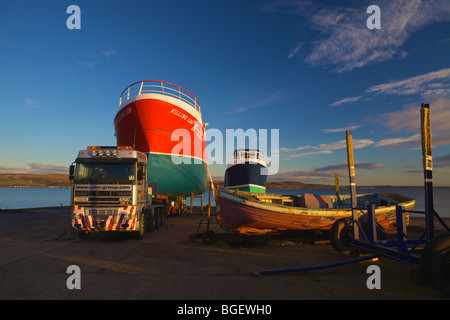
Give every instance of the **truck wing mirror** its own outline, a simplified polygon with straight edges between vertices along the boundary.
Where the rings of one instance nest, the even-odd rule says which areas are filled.
[[[72,163],[72,165],[70,165],[69,170],[69,180],[73,180],[74,179],[74,175],[75,167]]]

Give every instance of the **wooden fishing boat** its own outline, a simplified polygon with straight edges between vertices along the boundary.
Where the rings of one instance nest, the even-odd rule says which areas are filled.
[[[293,230],[328,230],[337,219],[348,218],[352,216],[350,195],[340,195],[340,198],[335,195],[321,196],[309,194],[297,195],[285,195],[262,193],[253,193],[219,188],[217,194],[217,219],[222,228],[226,230],[236,230],[241,232],[256,231]],[[378,224],[386,230],[395,220],[396,205],[404,206],[407,210],[414,210],[415,200],[402,195],[387,192],[385,193],[363,194],[357,195],[357,207],[366,207],[369,203],[376,206],[375,213]]]

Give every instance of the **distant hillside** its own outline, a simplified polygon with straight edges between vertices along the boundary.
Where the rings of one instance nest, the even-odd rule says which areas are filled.
[[[297,181],[268,181],[266,185],[267,190],[268,189],[334,189],[334,185],[314,184],[307,184]],[[223,181],[214,181],[215,184],[223,186]],[[340,188],[344,188],[346,187],[342,187]]]
[[[69,179],[67,174],[0,174],[0,187],[70,187]]]
[[[67,174],[0,174],[0,187],[70,187],[69,179]],[[307,184],[297,181],[268,181],[266,185],[267,189],[334,189],[334,185],[316,184]],[[358,189],[371,188],[381,188],[385,189],[390,188],[422,188],[422,186],[415,187],[413,186],[398,186],[394,187],[390,186],[357,186]],[[223,186],[223,181],[216,180],[213,184]],[[341,190],[347,189],[349,186],[341,185]]]

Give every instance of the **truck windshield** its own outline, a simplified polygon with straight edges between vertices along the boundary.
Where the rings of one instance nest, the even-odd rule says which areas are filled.
[[[77,163],[75,175],[75,180],[81,181],[104,180],[108,182],[113,182],[110,180],[118,180],[135,181],[135,164],[133,163]]]

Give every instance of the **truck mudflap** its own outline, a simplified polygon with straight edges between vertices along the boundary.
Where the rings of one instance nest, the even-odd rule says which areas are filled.
[[[139,226],[137,220],[137,210],[136,206],[132,206],[108,208],[95,207],[97,208],[88,207],[74,206],[72,209],[72,219],[71,228],[77,231],[88,231],[92,232],[99,231],[137,231]]]

